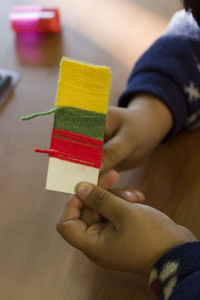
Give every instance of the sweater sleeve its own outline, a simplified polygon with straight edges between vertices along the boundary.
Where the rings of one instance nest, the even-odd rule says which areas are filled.
[[[126,107],[135,94],[140,93],[148,93],[160,99],[168,107],[172,114],[174,122],[174,125],[170,135],[174,135],[185,128],[194,128],[200,126],[200,37],[200,30],[190,14],[180,11],[174,15],[165,33],[143,54],[134,67],[127,82],[127,87],[120,97],[119,102],[119,106]]]
[[[200,242],[191,242],[176,247],[171,250],[164,255],[156,264],[152,270],[150,275],[149,284],[152,291],[154,295],[156,300],[186,300],[190,299],[195,300],[200,300]]]

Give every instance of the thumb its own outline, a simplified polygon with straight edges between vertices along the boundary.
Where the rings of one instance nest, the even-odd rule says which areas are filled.
[[[75,190],[80,199],[84,202],[84,204],[92,209],[108,220],[112,223],[117,227],[121,222],[123,218],[123,210],[125,210],[127,206],[126,202],[120,198],[116,196],[105,190],[99,186],[96,186],[89,183],[80,183],[77,185]]]
[[[117,164],[121,162],[129,155],[130,149],[127,143],[127,136],[125,128],[121,128],[116,134],[115,136],[105,143],[103,147],[102,163],[103,169],[102,167],[102,172],[108,171],[110,169],[114,169]]]

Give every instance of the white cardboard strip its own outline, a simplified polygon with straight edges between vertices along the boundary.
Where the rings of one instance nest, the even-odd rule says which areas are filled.
[[[80,182],[89,182],[95,184],[97,184],[98,181],[99,169],[87,166],[66,161],[62,160],[52,157],[49,158],[48,172],[47,174],[46,189],[51,190],[68,193],[74,193],[74,189],[76,185]]]

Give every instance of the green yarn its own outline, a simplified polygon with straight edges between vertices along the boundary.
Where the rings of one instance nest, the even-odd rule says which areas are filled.
[[[42,112],[36,113],[32,115],[20,118],[23,120],[29,120],[36,117],[49,115],[55,112],[54,122],[54,126],[53,124],[54,129],[64,130],[75,133],[94,138],[103,141],[104,137],[104,132],[106,119],[106,115],[101,113],[97,113],[92,111],[84,110],[72,107],[56,107],[46,112]]]
[[[52,109],[51,109],[48,111],[44,112],[40,112],[27,116],[22,116],[21,119],[23,121],[32,119],[39,116],[44,116],[49,115],[56,112],[57,110],[60,111],[58,110],[63,110],[63,107],[56,107]]]
[[[55,111],[54,126],[53,124],[54,129],[64,130],[75,133],[94,138],[103,141],[104,137],[104,132],[106,119],[106,115],[103,114],[90,111],[73,108],[74,109],[59,111]]]

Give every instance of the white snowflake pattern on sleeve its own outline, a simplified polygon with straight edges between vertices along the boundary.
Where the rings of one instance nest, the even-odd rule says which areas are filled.
[[[158,300],[168,300],[172,293],[177,283],[177,277],[176,275],[179,267],[179,263],[176,261],[172,261],[165,264],[164,264],[162,269],[159,271],[155,268],[152,269],[149,280],[149,283],[153,293]]]

